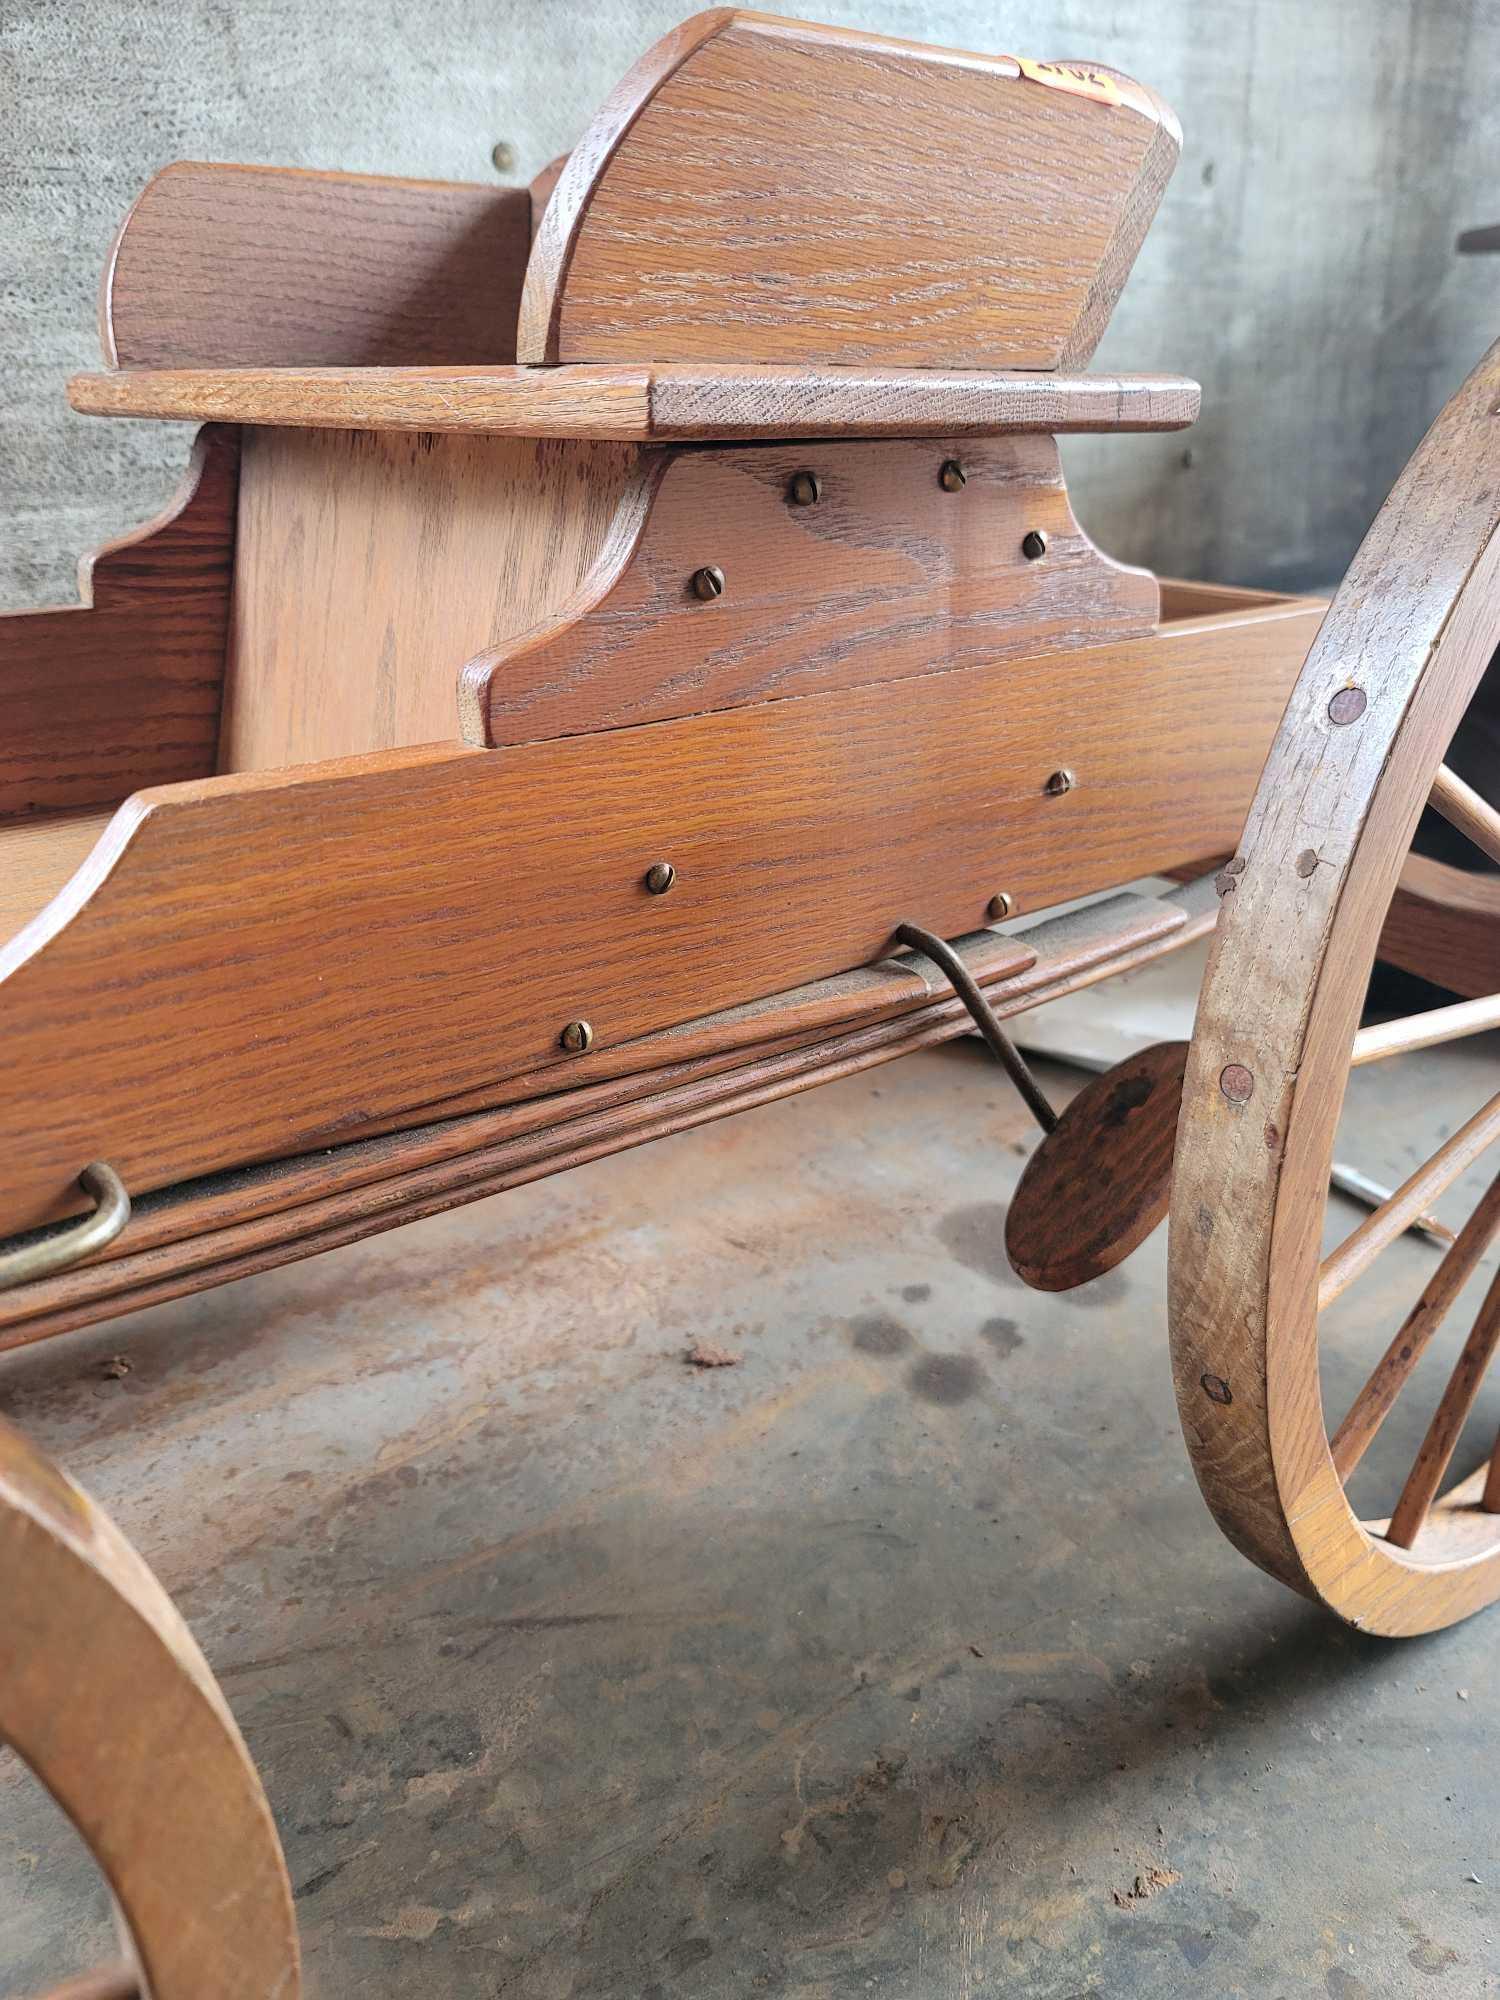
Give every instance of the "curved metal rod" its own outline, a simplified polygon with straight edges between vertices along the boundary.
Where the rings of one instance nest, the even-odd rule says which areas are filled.
[[[122,1231],[131,1215],[131,1201],[125,1186],[113,1168],[103,1161],[90,1163],[79,1176],[79,1185],[97,1201],[94,1211],[68,1227],[0,1252],[0,1292],[59,1272],[112,1242]]]
[[[986,1044],[1001,1063],[1045,1133],[1055,1129],[1059,1119],[1016,1046],[1005,1033],[972,973],[950,943],[920,927],[909,923],[898,926],[894,934],[898,941],[923,952],[945,972],[960,999],[964,1002]]]

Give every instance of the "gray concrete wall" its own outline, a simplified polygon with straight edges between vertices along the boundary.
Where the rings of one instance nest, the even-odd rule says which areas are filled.
[[[817,18],[975,48],[1100,57],[1153,83],[1178,109],[1187,135],[1182,164],[1101,352],[1099,366],[1178,369],[1204,382],[1204,418],[1185,438],[1090,440],[1068,448],[1083,520],[1111,552],[1183,574],[1289,586],[1337,576],[1420,431],[1500,327],[1500,257],[1456,258],[1456,231],[1500,218],[1500,127],[1492,92],[1500,66],[1500,0],[1086,0],[998,8],[975,0],[815,0]],[[95,364],[94,286],[116,222],[149,174],[172,158],[193,156],[482,181],[496,140],[513,144],[520,179],[570,144],[616,75],[692,0],[497,0],[482,10],[456,1],[138,0],[127,9],[92,0],[0,0],[0,349],[7,387],[0,410],[0,607],[70,601],[75,555],[156,508],[186,456],[183,430],[71,416],[62,395],[68,373]],[[901,172],[900,130],[870,135]]]

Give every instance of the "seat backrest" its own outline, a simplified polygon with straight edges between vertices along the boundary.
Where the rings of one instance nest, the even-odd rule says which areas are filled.
[[[99,298],[101,339],[107,364],[123,368],[476,364],[515,362],[515,316],[532,233],[529,190],[181,161],[155,175],[119,228]]]
[[[694,16],[650,50],[607,101],[563,169],[537,231],[522,301],[517,356],[524,363],[679,361],[995,369],[1080,367],[1094,351],[1177,158],[1181,132],[1170,110],[1149,89],[1105,69],[966,54],[725,8]]]

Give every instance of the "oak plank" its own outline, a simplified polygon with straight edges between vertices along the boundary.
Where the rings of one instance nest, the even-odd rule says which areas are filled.
[[[541,364],[637,359],[1052,368],[1085,360],[1095,347],[1181,143],[1175,119],[1153,92],[1112,74],[1102,103],[1027,78],[1014,57],[966,54],[723,8],[693,17],[648,51],[606,102],[564,166],[539,227],[521,303],[517,358]],[[869,134],[896,126],[902,138],[899,174]]]
[[[254,430],[245,439],[232,630],[218,758],[223,771],[259,770],[458,737],[458,672],[468,658],[547,619],[566,605],[613,535],[627,533],[643,512],[650,475],[637,446],[586,441],[343,431]]]
[[[1467,870],[1412,853],[1405,860],[1400,881],[1385,919],[1378,953],[1381,958],[1462,996],[1479,999],[1500,991],[1500,874]]]
[[[35,916],[67,884],[92,851],[111,817],[107,812],[20,819],[0,826],[0,941],[10,936]]]
[[[1066,651],[1148,633],[1157,622],[1158,591],[1151,573],[1114,563],[1095,549],[1072,515],[1054,439],[1031,437],[980,443],[954,440],[680,450],[655,470],[648,506],[612,542],[614,562],[590,576],[587,593],[548,624],[481,654],[463,670],[459,701],[466,740],[494,745],[590,731],[1037,653]],[[711,564],[723,588],[711,602],[696,599],[692,578]],[[965,482],[957,492],[944,489],[943,466]],[[1028,558],[1026,536],[1042,536],[1044,553]],[[816,497],[802,505],[792,495],[800,479]]]
[[[1252,619],[1239,646],[1166,632],[1068,655],[1069,703],[1058,704],[1052,655],[492,752],[454,748],[386,752],[290,773],[246,773],[138,795],[119,812],[75,883],[0,953],[0,1231],[44,1220],[67,1200],[82,1162],[107,1158],[133,1193],[237,1161],[294,1151],[313,1136],[553,1062],[564,1023],[589,1019],[600,1047],[880,958],[905,919],[950,936],[979,926],[998,883],[1030,909],[1124,882],[1232,843],[1298,656],[1298,613]],[[678,869],[672,894],[648,896],[642,872],[663,857]],[[1078,776],[1072,791],[1049,795],[1047,777],[1064,763]]]
[[[214,765],[229,612],[239,454],[237,432],[211,426],[198,434],[182,484],[164,512],[142,527],[107,544],[80,566],[80,605],[0,616],[0,815],[74,813],[116,804],[134,789],[208,774]]]
[[[120,226],[99,294],[101,343],[107,364],[121,369],[506,363],[515,360],[515,327],[532,226],[528,190],[273,167],[177,161],[150,180]]]
[[[646,1038],[614,1053],[621,1071],[612,1078],[569,1088],[539,1075],[526,1086],[543,1094],[490,1106],[482,1116],[441,1114],[439,1121],[163,1191],[138,1205],[126,1232],[95,1262],[0,1297],[0,1348],[15,1346],[302,1256],[581,1162],[873,1066],[967,1031],[967,1010],[917,959],[896,960]],[[1122,894],[1042,922],[1027,933],[1031,946],[984,931],[959,942],[997,1013],[1010,1016],[1189,944],[1212,925],[1214,909],[1190,893],[1157,900]],[[894,990],[929,996],[887,1013]],[[1034,960],[1001,979],[1008,957]]]
[[[1166,375],[1086,376],[925,369],[626,364],[549,369],[504,366],[173,368],[78,374],[67,383],[70,405],[83,414],[303,427],[476,432],[529,437],[578,437],[620,441],[735,440],[877,436],[922,436],[1177,430],[1195,422],[1201,397],[1196,382]]]

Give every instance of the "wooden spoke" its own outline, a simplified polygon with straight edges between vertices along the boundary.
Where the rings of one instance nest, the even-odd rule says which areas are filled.
[[[282,1854],[258,1775],[207,1663],[157,1580],[111,1520],[17,1431],[0,1421],[0,1732],[73,1823],[112,1890],[139,1987],[157,2000],[296,2000],[301,1990],[293,1900]],[[122,2000],[132,1987],[113,1969],[61,1989],[68,2000]]]
[[[1453,1302],[1500,1229],[1500,1179],[1497,1175],[1346,1415],[1330,1443],[1333,1459],[1341,1481],[1346,1482],[1360,1461]]]
[[[1446,766],[1441,766],[1428,798],[1432,807],[1468,838],[1492,861],[1500,866],[1500,812]]]
[[[1388,1244],[1406,1231],[1416,1217],[1500,1136],[1500,1097],[1498,1093],[1321,1263],[1318,1284],[1318,1311],[1324,1310],[1363,1273]]]
[[[1398,1054],[1418,1050],[1500,1027],[1500,994],[1465,1001],[1361,1029],[1354,1039],[1350,1066],[1358,1066]]]
[[[1488,1291],[1416,1459],[1386,1531],[1386,1539],[1399,1547],[1410,1548],[1422,1528],[1500,1337],[1500,1272]]]

